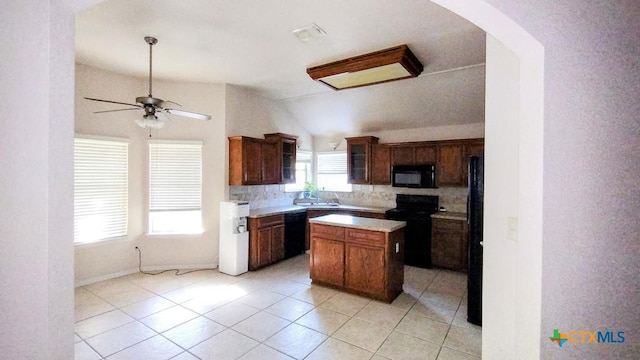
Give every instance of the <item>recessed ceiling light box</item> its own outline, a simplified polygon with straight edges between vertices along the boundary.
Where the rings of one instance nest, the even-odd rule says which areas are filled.
[[[318,66],[307,68],[307,72],[312,79],[322,82],[335,90],[339,90],[375,84],[414,77],[418,76],[423,70],[423,66],[420,62],[406,45],[402,45],[366,54]]]

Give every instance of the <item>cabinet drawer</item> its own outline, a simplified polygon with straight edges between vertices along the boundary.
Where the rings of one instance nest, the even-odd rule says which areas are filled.
[[[345,237],[345,228],[333,226],[316,224],[311,224],[311,233],[315,236],[325,237],[330,239],[343,240]]]
[[[461,220],[438,219],[437,219],[433,219],[433,229],[436,231],[463,231],[464,227],[465,221]]]
[[[380,232],[369,231],[353,229],[347,229],[347,241],[349,242],[362,244],[366,245],[384,247],[385,239],[384,233]]]
[[[282,215],[274,215],[262,217],[257,219],[257,223],[259,228],[271,226],[280,224],[284,224],[284,215],[280,214]]]

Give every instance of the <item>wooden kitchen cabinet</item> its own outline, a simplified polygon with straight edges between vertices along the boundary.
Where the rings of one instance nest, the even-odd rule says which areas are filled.
[[[249,270],[255,270],[283,259],[285,255],[284,246],[284,215],[274,215],[257,218],[249,218]]]
[[[436,218],[432,218],[432,238],[431,242],[432,250],[432,265],[458,271],[467,271],[468,257],[468,229],[466,220],[460,219],[460,220]]]
[[[270,134],[265,134],[265,139],[276,144],[276,152],[275,161],[277,161],[276,169],[277,173],[277,183],[282,184],[295,183],[295,168],[297,144],[297,136],[280,133],[274,133]]]
[[[380,185],[391,185],[391,148],[382,144],[372,144],[371,169],[371,184]]]
[[[391,165],[412,165],[415,163],[414,156],[414,147],[411,145],[402,145],[396,146],[391,147]]]
[[[366,218],[385,219],[385,213],[381,212],[376,212],[356,210],[343,209],[337,208],[332,209],[308,209],[307,212],[306,228],[305,239],[305,250],[310,250],[310,228],[309,219],[322,216],[331,214],[348,215]]]
[[[229,138],[229,185],[254,185],[262,183],[262,144],[263,140],[254,138],[239,136]]]
[[[416,145],[414,148],[414,160],[415,164],[437,164],[437,146],[434,144],[428,144],[426,145]]]
[[[465,165],[463,169],[464,185],[468,185],[468,169],[469,157],[475,155],[484,155],[484,139],[473,139],[465,143]]]
[[[313,255],[310,259],[310,277],[320,282],[339,287],[344,286],[344,264],[345,248],[344,239],[345,233],[344,228],[329,226],[322,226],[315,229],[316,233],[312,240]]]
[[[280,183],[280,171],[278,155],[278,148],[277,144],[269,141],[263,141],[261,144],[261,184],[276,184]]]
[[[404,228],[389,232],[347,228],[335,226],[311,223],[311,240],[310,273],[313,283],[332,286],[350,292],[389,302],[393,301],[402,291],[402,286],[404,279]]]
[[[439,187],[446,186],[460,186],[465,185],[464,172],[463,166],[466,166],[465,157],[465,148],[463,143],[457,143],[443,142],[438,144],[437,149],[437,184]]]
[[[437,186],[467,186],[468,160],[470,155],[480,155],[484,153],[484,139],[470,139],[466,140],[442,141],[437,143]]]
[[[369,184],[371,181],[371,163],[372,145],[378,143],[378,138],[371,136],[363,136],[359,137],[354,137],[346,138],[347,144],[347,165],[348,183],[353,184]]]
[[[277,133],[279,134],[265,134],[266,139],[261,139],[241,136],[229,137],[229,185],[255,185],[278,184],[295,182],[295,158],[296,140],[295,136]]]
[[[390,146],[391,150],[391,165],[413,165],[436,164],[437,160],[437,147],[435,142],[416,142],[414,143],[401,143]]]

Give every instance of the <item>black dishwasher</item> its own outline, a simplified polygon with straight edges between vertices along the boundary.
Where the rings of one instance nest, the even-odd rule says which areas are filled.
[[[296,256],[305,252],[305,243],[306,221],[306,211],[300,211],[302,212],[285,213],[285,232],[284,236],[285,246],[285,258]]]

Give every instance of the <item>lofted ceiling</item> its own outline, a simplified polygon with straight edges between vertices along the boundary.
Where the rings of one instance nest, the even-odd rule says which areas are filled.
[[[146,77],[148,73],[148,46],[142,38],[149,35],[159,38],[158,45],[154,46],[153,78],[161,79],[232,84],[247,88],[281,103],[294,118],[313,135],[356,134],[396,129],[484,122],[485,33],[471,23],[427,0],[354,0],[301,1],[297,0],[228,1],[218,0],[106,0],[80,13],[76,20],[76,62],[133,76]],[[394,46],[406,43],[425,66],[423,73],[417,78],[340,91],[335,91],[310,79],[305,68]],[[297,39],[291,31],[314,23],[322,28],[327,35],[304,42]]]

